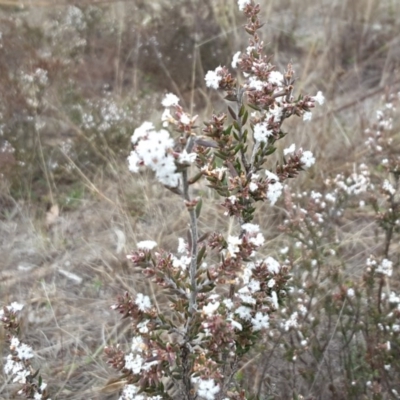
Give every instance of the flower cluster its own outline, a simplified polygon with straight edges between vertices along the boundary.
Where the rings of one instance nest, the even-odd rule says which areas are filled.
[[[39,400],[50,400],[46,390],[47,384],[43,382],[40,376],[37,377],[39,371],[34,372],[30,361],[34,356],[32,348],[19,340],[17,336],[19,329],[19,324],[17,316],[24,306],[13,301],[9,306],[5,306],[0,312],[0,319],[8,333],[8,337],[10,353],[6,358],[4,369],[5,374],[10,377],[13,383],[18,384],[23,386],[18,390],[18,394],[24,395],[28,398]],[[35,382],[37,378],[37,383]]]

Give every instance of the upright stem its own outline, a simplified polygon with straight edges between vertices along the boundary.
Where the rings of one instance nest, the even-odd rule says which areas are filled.
[[[191,317],[196,308],[197,287],[196,280],[197,265],[198,247],[198,236],[197,219],[196,212],[195,208],[191,207],[188,210],[190,217],[191,249],[191,260],[189,273],[190,277],[191,287],[189,303],[189,314]],[[185,200],[189,203],[191,202],[189,191],[188,174],[188,169],[186,169],[182,172],[183,180],[183,196]],[[191,137],[188,142],[186,147],[186,151],[189,152],[192,150],[194,143],[193,137]]]
[[[181,346],[181,351],[183,374],[183,397],[187,400],[192,400],[193,398],[191,389],[191,377],[192,369],[190,356],[191,348],[189,341],[191,327],[191,323],[193,320],[193,316],[197,308],[196,300],[198,291],[196,281],[198,246],[198,232],[196,210],[191,204],[192,202],[189,191],[188,172],[188,167],[182,172],[183,186],[183,197],[189,206],[188,210],[190,218],[191,253],[191,261],[189,270],[190,284],[190,292],[188,312],[188,316],[184,330],[185,342],[183,346]],[[186,147],[186,151],[190,153],[195,142],[191,136]]]

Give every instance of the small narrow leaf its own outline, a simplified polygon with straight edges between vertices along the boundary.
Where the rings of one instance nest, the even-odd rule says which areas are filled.
[[[200,198],[197,204],[195,210],[197,219],[198,218],[199,218],[201,212],[202,206],[202,199]]]
[[[234,110],[229,106],[228,105],[228,110],[230,114],[235,121],[238,119],[236,114]]]

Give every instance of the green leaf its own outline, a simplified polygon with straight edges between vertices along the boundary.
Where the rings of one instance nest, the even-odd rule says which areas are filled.
[[[228,110],[230,114],[235,121],[238,119],[236,114],[234,110],[229,106],[228,105]]]
[[[248,111],[246,110],[242,119],[242,125],[245,125],[248,119],[248,115],[249,115]]]
[[[196,216],[196,218],[199,218],[201,212],[202,206],[202,199],[200,198],[196,206],[195,210]]]
[[[243,105],[242,105],[239,111],[239,115],[241,118],[244,114],[246,110],[245,106]]]
[[[205,255],[206,251],[206,246],[202,246],[199,251],[197,257],[197,265],[198,267],[201,263]]]

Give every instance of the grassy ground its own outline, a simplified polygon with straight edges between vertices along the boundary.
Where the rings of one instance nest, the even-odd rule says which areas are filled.
[[[176,249],[177,237],[185,235],[187,220],[177,197],[171,196],[147,174],[131,176],[124,161],[130,150],[129,140],[134,128],[144,120],[158,121],[162,95],[171,91],[181,96],[186,106],[203,116],[222,108],[223,100],[217,93],[208,93],[203,82],[204,73],[223,63],[229,65],[232,54],[247,44],[241,29],[244,22],[233,0],[185,0],[129,3],[121,1],[75,3],[81,13],[64,3],[9,1],[0,0],[1,30],[0,66],[1,112],[0,161],[0,294],[2,305],[15,301],[25,304],[22,339],[35,349],[38,362],[54,399],[117,399],[119,386],[111,383],[116,375],[106,364],[102,351],[107,344],[129,342],[128,324],[109,308],[118,294],[143,288],[155,297],[154,288],[131,273],[125,256],[139,240],[153,239],[169,249]],[[297,183],[305,190],[318,188],[325,179],[346,168],[350,170],[363,155],[364,132],[382,96],[388,91],[398,91],[400,86],[400,4],[397,0],[285,1],[265,1],[263,36],[267,51],[281,71],[291,61],[298,76],[298,90],[314,94],[321,89],[328,100],[308,125],[300,123],[286,127],[294,132],[284,145],[294,142],[314,152],[318,164]],[[267,255],[275,253],[282,237],[276,227],[282,220],[282,205],[273,208],[264,206],[257,217],[269,241],[264,251]],[[368,217],[364,216],[347,233],[347,239],[362,248],[369,247]],[[202,229],[227,225],[222,210],[214,207],[207,210]],[[14,398],[14,386],[5,384],[5,376],[0,373],[0,391],[2,398]],[[38,68],[48,71],[48,82],[41,83],[39,77],[30,78]],[[197,188],[205,200],[215,201],[207,188]],[[317,395],[313,398],[335,398],[333,394]],[[257,381],[265,379],[258,369]]]

